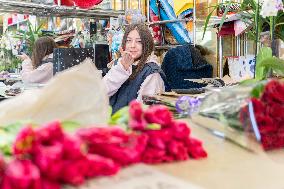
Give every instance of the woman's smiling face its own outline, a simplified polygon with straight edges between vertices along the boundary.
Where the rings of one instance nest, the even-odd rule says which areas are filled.
[[[142,45],[140,36],[137,30],[132,30],[127,37],[125,48],[125,52],[126,51],[130,52],[131,55],[134,60],[136,60],[140,58],[142,54]]]

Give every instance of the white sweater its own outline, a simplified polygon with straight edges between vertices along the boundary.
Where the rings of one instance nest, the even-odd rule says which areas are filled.
[[[125,70],[122,64],[118,60],[118,64],[113,66],[112,67],[109,71],[104,77],[103,80],[106,86],[108,96],[110,97],[116,93],[122,85],[129,77],[132,73],[132,66],[129,67],[128,71]],[[142,96],[145,95],[152,95],[164,92],[165,91],[165,87],[164,82],[159,73],[154,73],[150,75],[146,77],[146,78],[140,87],[138,94],[137,100],[141,101],[142,103]],[[147,63],[148,62],[153,62],[158,64],[156,60],[158,59],[153,55],[148,59]]]

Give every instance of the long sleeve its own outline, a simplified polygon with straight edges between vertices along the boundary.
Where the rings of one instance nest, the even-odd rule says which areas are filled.
[[[138,90],[138,95],[137,100],[142,102],[142,96],[145,95],[152,95],[160,93],[165,92],[165,87],[164,82],[159,73],[154,73],[150,75],[146,77],[146,78],[142,84],[139,91]]]
[[[109,71],[103,78],[103,82],[104,82],[107,89],[107,93],[109,97],[115,94],[122,85],[129,77],[132,73],[132,67],[127,71],[125,70],[120,62],[117,63],[119,64],[112,66],[112,67]]]
[[[23,82],[28,83],[45,83],[50,79],[52,78],[53,74],[53,63],[49,62],[50,63],[46,63],[40,66],[36,69],[33,69],[33,67],[31,61],[24,61],[22,64],[22,68],[21,75]]]

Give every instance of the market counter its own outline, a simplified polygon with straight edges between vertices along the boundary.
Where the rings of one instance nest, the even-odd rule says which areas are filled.
[[[192,135],[200,139],[204,142],[204,148],[208,151],[208,156],[206,159],[198,160],[189,160],[185,162],[158,165],[156,168],[161,171],[172,175],[200,186],[203,188],[218,189],[276,189],[284,189],[284,183],[283,179],[284,173],[284,150],[278,150],[266,152],[261,150],[256,153],[250,152],[236,145],[215,136],[203,128],[198,126],[190,121],[189,121],[192,131]]]

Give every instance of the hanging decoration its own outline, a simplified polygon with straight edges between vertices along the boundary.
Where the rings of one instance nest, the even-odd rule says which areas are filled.
[[[68,6],[74,6],[74,1],[72,0],[61,0],[61,5]],[[53,1],[55,2],[53,3],[58,4],[58,1],[56,0]]]
[[[75,4],[79,7],[85,9],[89,9],[96,5],[100,4],[103,0],[74,0]]]

